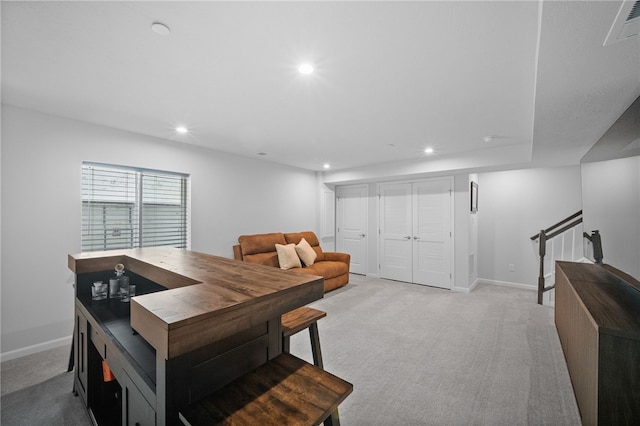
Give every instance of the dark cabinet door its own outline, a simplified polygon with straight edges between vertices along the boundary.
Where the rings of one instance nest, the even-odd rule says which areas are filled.
[[[151,406],[143,396],[140,390],[135,385],[130,378],[126,375],[126,385],[124,391],[123,411],[124,425],[127,426],[153,426],[156,424],[155,417],[155,412]]]
[[[85,406],[87,402],[88,366],[88,323],[86,317],[78,310],[76,310],[75,321],[76,319],[74,340],[75,358],[75,391],[83,398]]]

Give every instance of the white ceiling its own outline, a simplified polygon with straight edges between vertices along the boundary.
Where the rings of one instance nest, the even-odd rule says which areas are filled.
[[[323,163],[330,162],[334,171],[358,170],[384,163],[395,165],[439,162],[441,169],[474,168],[480,164],[469,159],[486,158],[481,166],[544,165],[575,164],[640,94],[640,37],[604,47],[603,43],[620,6],[621,1],[318,2],[2,2],[2,103],[312,170],[322,170]],[[317,71],[309,77],[295,71],[301,61],[313,61]],[[169,25],[172,34],[163,37],[150,30],[154,20]],[[191,133],[183,137],[172,130],[177,123],[187,126]],[[428,145],[437,151],[432,157],[422,152]],[[483,142],[484,136],[495,136],[491,142]]]

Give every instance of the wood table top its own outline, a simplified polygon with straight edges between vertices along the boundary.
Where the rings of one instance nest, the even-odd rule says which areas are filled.
[[[565,275],[589,312],[595,325],[601,333],[607,333],[634,339],[640,339],[640,291],[637,287],[637,283],[632,278],[610,266],[584,263],[556,261],[559,272]]]
[[[116,263],[122,263],[126,269],[164,286],[169,290],[138,296],[131,299],[131,326],[167,359],[179,355],[230,335],[261,322],[317,300],[323,297],[323,278],[267,266],[257,265],[202,253],[172,248],[160,247],[85,253],[69,256],[69,268],[77,274],[113,269]]]

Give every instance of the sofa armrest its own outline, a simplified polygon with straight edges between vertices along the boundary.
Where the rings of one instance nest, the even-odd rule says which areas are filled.
[[[346,253],[336,252],[323,252],[324,260],[327,261],[337,261],[345,263],[350,266],[350,254]]]
[[[237,260],[244,260],[243,257],[241,247],[240,245],[234,245],[233,247],[234,259]]]

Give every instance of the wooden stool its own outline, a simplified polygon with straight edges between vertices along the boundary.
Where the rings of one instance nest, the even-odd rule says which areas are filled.
[[[290,337],[306,328],[309,328],[310,339],[313,357],[314,365],[323,368],[322,356],[321,352],[320,345],[317,321],[326,316],[326,312],[304,306],[283,314],[281,319],[283,340],[283,352],[290,353]]]
[[[326,316],[325,312],[305,306],[286,313],[281,318],[283,341],[283,353],[290,353],[290,337],[308,327],[309,330],[314,366],[315,365],[323,369],[323,364],[319,336],[317,321]],[[324,426],[337,426],[340,424],[339,419],[339,414],[337,408],[324,422]]]
[[[289,354],[281,354],[260,367],[236,380],[202,400],[179,412],[179,418],[185,426],[246,425],[276,426],[291,425],[302,426],[319,425],[333,413],[341,402],[353,391],[353,385],[338,377]]]

